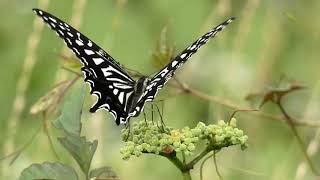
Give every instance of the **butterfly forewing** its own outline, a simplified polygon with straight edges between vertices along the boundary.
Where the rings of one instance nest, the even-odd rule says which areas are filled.
[[[209,39],[215,37],[217,33],[224,29],[226,26],[234,20],[234,18],[230,18],[224,22],[219,25],[215,27],[205,34],[198,39],[183,51],[177,56],[167,65],[158,73],[153,77],[146,88],[146,90],[142,97],[141,97],[139,102],[136,106],[140,108],[138,109],[143,109],[143,107],[146,101],[152,101],[155,97],[159,89],[161,89],[165,84],[174,74],[176,70],[180,67],[203,45],[207,43]]]
[[[110,55],[88,38],[60,19],[48,13],[38,9],[33,9],[35,13],[43,19],[45,23],[46,23],[63,39],[66,44],[80,60],[84,67],[82,69],[85,77],[85,81],[89,83],[91,89],[90,93],[95,94],[98,98],[97,102],[93,106],[90,111],[94,112],[101,108],[108,109],[115,118],[117,124],[126,122],[128,118],[128,113],[126,110],[126,103],[133,91],[135,82],[122,68]]]
[[[83,65],[82,71],[84,75],[84,80],[90,84],[90,93],[95,95],[99,98],[90,110],[92,113],[103,108],[108,110],[114,117],[118,125],[121,123],[126,123],[131,116],[138,116],[143,109],[145,102],[153,100],[157,93],[174,74],[177,69],[182,65],[203,45],[211,38],[233,21],[234,18],[231,18],[212,29],[197,40],[183,51],[149,81],[148,80],[147,86],[139,87],[136,83],[112,57],[101,48],[88,38],[76,30],[66,23],[54,16],[48,13],[38,9],[33,9],[37,15],[41,17],[64,41],[66,44],[80,60]]]

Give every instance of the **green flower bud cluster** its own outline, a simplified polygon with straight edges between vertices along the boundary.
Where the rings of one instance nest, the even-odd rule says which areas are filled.
[[[143,153],[166,154],[170,154],[174,152],[178,153],[181,152],[187,155],[191,155],[196,148],[196,143],[202,140],[206,141],[209,149],[216,150],[221,149],[221,148],[233,145],[240,145],[243,149],[248,145],[246,144],[248,136],[244,135],[243,131],[237,128],[236,127],[236,120],[234,117],[228,124],[221,120],[216,124],[208,126],[201,122],[199,122],[195,128],[191,129],[188,127],[184,127],[183,129],[179,130],[168,127],[163,128],[158,126],[151,121],[142,121],[133,123],[131,129],[131,133],[129,133],[129,129],[123,129],[121,133],[122,135],[122,139],[127,142],[120,152],[123,156],[123,159],[129,159],[132,155],[139,156]]]

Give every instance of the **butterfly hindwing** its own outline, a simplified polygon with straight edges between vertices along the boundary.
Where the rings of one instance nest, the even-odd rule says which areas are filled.
[[[69,25],[58,18],[44,11],[37,9],[33,9],[34,12],[43,19],[45,23],[46,23],[63,39],[66,44],[80,60],[83,65],[82,71],[85,77],[85,81],[89,83],[91,89],[90,93],[95,95],[99,98],[90,110],[92,113],[103,108],[108,110],[115,118],[117,124],[126,122],[128,118],[128,113],[126,110],[126,103],[134,90],[134,86],[135,82],[110,55],[88,38]]]
[[[150,80],[146,79],[140,78],[138,82],[143,82],[142,84],[135,82],[119,64],[110,55],[88,38],[66,23],[58,18],[44,11],[37,9],[32,9],[36,14],[42,18],[45,23],[49,25],[74,53],[79,59],[83,65],[81,69],[84,75],[84,79],[90,86],[90,93],[97,96],[97,101],[90,110],[90,112],[94,112],[100,109],[106,109],[113,115],[116,121],[117,125],[127,122],[131,116],[138,116],[143,109],[145,102],[153,100],[158,92],[174,74],[177,69],[181,66],[203,45],[207,43],[210,38],[214,37],[217,33],[225,28],[228,24],[232,22],[234,18],[231,18],[212,29],[197,40],[183,51]]]
[[[158,73],[151,79],[143,95],[137,105],[138,109],[143,109],[143,107],[146,101],[152,101],[155,97],[159,89],[161,89],[170,78],[174,75],[175,71],[185,63],[193,54],[197,52],[200,47],[208,42],[209,39],[215,37],[217,33],[221,31],[230,23],[234,20],[234,18],[230,18],[224,22],[219,25],[215,27],[205,34],[198,39],[192,44],[184,50],[177,56],[167,65]]]

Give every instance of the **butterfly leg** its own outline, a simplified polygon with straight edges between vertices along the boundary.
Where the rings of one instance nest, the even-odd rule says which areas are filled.
[[[147,118],[145,110],[143,110],[144,120],[147,126],[148,122],[147,124]]]
[[[151,113],[152,121],[153,125],[157,124],[156,125],[160,130],[161,128],[159,126],[158,121],[154,121],[154,117],[153,112],[154,114],[154,110],[153,106],[154,108],[153,103],[149,104],[151,105]]]
[[[156,122],[157,127],[163,131],[163,132],[165,131],[164,126],[165,128],[165,125],[163,121],[163,117],[157,104],[152,103],[150,104],[151,106],[151,111],[152,121],[154,125]],[[154,123],[154,113],[155,111],[158,112],[158,113],[160,117],[160,125],[161,125],[160,127],[158,121],[155,121]],[[154,108],[155,106],[155,110]],[[162,112],[163,114],[163,111]]]
[[[151,119],[154,126],[154,116],[153,103],[151,103]]]
[[[165,127],[165,124],[163,120],[164,108],[164,100],[159,100],[157,101],[161,103],[161,110],[160,112],[160,108],[156,105],[157,110],[159,114],[162,125]]]

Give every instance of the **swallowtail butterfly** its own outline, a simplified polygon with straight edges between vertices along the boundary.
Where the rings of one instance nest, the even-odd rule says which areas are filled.
[[[97,102],[91,107],[90,112],[95,112],[99,109],[106,109],[114,116],[117,125],[128,122],[129,118],[138,116],[143,109],[146,102],[154,99],[159,89],[161,89],[174,74],[177,69],[182,65],[203,45],[211,38],[216,36],[216,34],[222,30],[235,19],[233,17],[215,27],[205,34],[184,50],[159,72],[153,78],[142,77],[136,81],[132,79],[126,71],[122,68],[118,62],[113,59],[110,55],[88,38],[65,22],[54,16],[40,9],[32,9],[36,14],[41,17],[46,24],[48,24],[74,53],[79,59],[83,66],[81,69],[84,75],[84,81],[90,84],[90,94],[93,94],[97,96]]]

